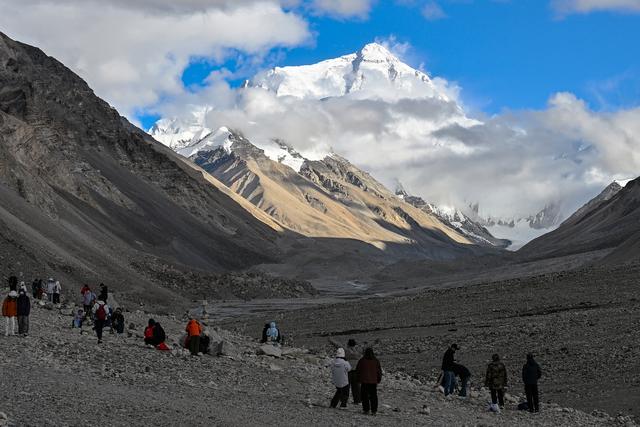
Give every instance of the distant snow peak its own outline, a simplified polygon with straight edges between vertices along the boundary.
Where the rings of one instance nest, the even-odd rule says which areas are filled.
[[[231,153],[232,149],[233,141],[231,137],[232,133],[227,127],[221,127],[214,132],[210,132],[200,139],[193,140],[191,143],[181,148],[173,148],[177,153],[185,157],[189,158],[195,155],[199,152],[206,151],[212,151],[218,148],[222,147],[227,153]]]

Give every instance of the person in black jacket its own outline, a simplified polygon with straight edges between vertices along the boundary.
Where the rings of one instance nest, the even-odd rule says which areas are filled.
[[[534,359],[532,354],[530,352],[527,356],[527,361],[522,370],[522,378],[525,386],[525,390],[529,412],[539,412],[539,400],[538,381],[542,375],[541,369]]]
[[[463,365],[454,362],[453,368],[454,374],[460,378],[462,384],[459,393],[459,397],[467,397],[467,391],[471,375],[471,373],[469,369]]]
[[[443,357],[442,364],[443,375],[444,391],[445,396],[452,394],[455,386],[455,376],[454,369],[455,361],[454,356],[456,351],[459,349],[458,345],[454,343],[448,349],[445,353]]]
[[[25,290],[21,290],[17,299],[17,308],[18,330],[19,335],[27,336],[29,332],[29,320],[31,305],[30,300]]]

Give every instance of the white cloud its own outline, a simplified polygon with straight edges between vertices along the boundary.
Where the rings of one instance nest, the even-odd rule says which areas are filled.
[[[60,60],[88,81],[97,94],[110,102],[124,114],[131,117],[136,109],[154,104],[162,97],[179,95],[184,90],[180,77],[192,57],[205,57],[222,60],[231,48],[254,55],[261,55],[274,46],[294,46],[306,42],[310,36],[306,21],[294,13],[286,11],[276,1],[194,0],[183,1],[155,0],[134,1],[116,0],[103,1],[91,0],[3,0],[0,26],[8,35],[21,41],[35,45]]]
[[[587,13],[601,11],[630,12],[633,13],[640,13],[640,0],[553,0],[552,4],[554,8],[559,14],[564,15],[575,13]]]
[[[311,6],[314,11],[321,14],[325,14],[336,17],[349,18],[366,18],[370,11],[375,0],[311,0]]]
[[[446,14],[439,4],[434,1],[429,1],[422,7],[421,12],[424,17],[429,21],[433,21],[446,18],[447,16]]]

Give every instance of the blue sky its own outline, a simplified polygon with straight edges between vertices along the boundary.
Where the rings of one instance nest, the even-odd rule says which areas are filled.
[[[380,1],[374,4],[367,18],[336,19],[331,17],[307,16],[314,39],[304,46],[291,49],[275,49],[261,66],[309,64],[355,51],[365,44],[379,38],[395,37],[398,42],[409,43],[411,47],[404,59],[415,68],[422,64],[429,73],[458,83],[462,88],[462,98],[469,109],[492,114],[508,109],[543,109],[552,93],[568,91],[585,100],[592,109],[599,111],[638,106],[640,100],[640,15],[610,11],[597,11],[586,14],[576,14],[560,17],[548,2],[538,0],[490,1],[451,0],[438,3],[445,16],[428,20],[421,12],[425,2],[414,1],[404,6],[392,1]],[[236,72],[239,67],[232,57],[222,65],[197,60],[183,73],[183,83],[188,86],[202,84],[205,77],[212,71],[224,67]],[[232,83],[236,84],[256,71],[256,67],[243,67]],[[156,117],[140,115],[143,126],[148,127]]]

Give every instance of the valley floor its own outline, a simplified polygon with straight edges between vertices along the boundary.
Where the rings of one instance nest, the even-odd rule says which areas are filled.
[[[361,343],[372,343],[379,353],[384,367],[424,379],[435,377],[439,373],[442,354],[451,343],[456,342],[463,348],[455,356],[471,370],[473,383],[482,384],[486,366],[494,352],[501,354],[509,372],[511,391],[522,392],[520,371],[528,352],[534,353],[544,372],[540,385],[543,400],[577,408],[589,412],[595,410],[639,416],[640,388],[640,264],[617,267],[582,268],[572,271],[552,272],[521,278],[490,281],[471,286],[426,290],[417,294],[398,297],[372,297],[368,299],[294,311],[265,313],[251,321],[244,319],[226,322],[226,326],[242,333],[254,333],[269,316],[279,321],[284,332],[298,345],[303,345],[318,351],[329,351],[328,336],[345,341],[352,337]]]
[[[329,381],[327,353],[314,354],[302,349],[288,348],[288,354],[279,359],[256,355],[257,343],[240,335],[216,329],[209,330],[214,340],[224,339],[227,356],[220,357],[183,355],[181,351],[161,352],[145,347],[140,336],[149,314],[125,312],[127,325],[134,323],[131,337],[107,334],[101,345],[88,328],[83,335],[70,327],[71,319],[67,312],[34,307],[31,318],[31,335],[26,338],[0,335],[0,425],[20,426],[103,425],[125,426],[140,425],[357,425],[619,425],[632,422],[625,418],[597,417],[555,405],[544,405],[542,413],[534,416],[510,408],[498,415],[486,411],[487,391],[475,389],[468,400],[446,399],[432,387],[433,379],[423,382],[400,372],[392,373],[393,363],[387,352],[382,360],[387,368],[380,390],[381,407],[378,417],[362,415],[356,406],[343,411],[328,408],[328,402],[334,390]],[[156,316],[166,330],[172,346],[181,333],[184,323],[174,317]]]

